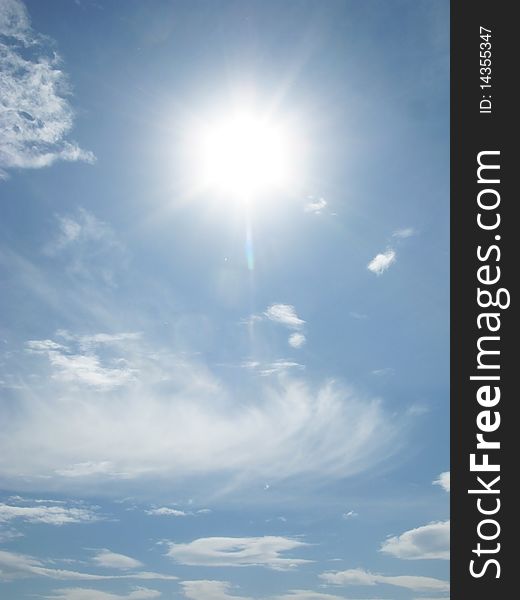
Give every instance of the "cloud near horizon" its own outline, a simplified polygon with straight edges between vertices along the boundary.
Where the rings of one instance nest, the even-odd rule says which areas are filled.
[[[363,569],[349,569],[349,570],[334,572],[326,572],[319,575],[321,579],[330,584],[341,586],[353,585],[358,586],[373,586],[379,584],[385,584],[404,588],[418,592],[445,592],[449,591],[449,582],[432,577],[416,576],[390,576],[375,574]]]

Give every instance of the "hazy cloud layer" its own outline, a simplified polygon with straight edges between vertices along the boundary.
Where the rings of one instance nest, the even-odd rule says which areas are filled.
[[[209,473],[224,476],[218,487],[223,492],[227,486],[247,485],[251,479],[270,482],[304,476],[308,484],[326,478],[347,477],[371,467],[398,450],[398,441],[408,422],[392,418],[379,400],[365,397],[334,381],[311,387],[304,378],[292,377],[300,365],[286,361],[255,367],[252,372],[267,376],[255,388],[255,397],[237,397],[204,364],[148,345],[134,333],[99,333],[76,335],[61,331],[54,339],[28,341],[24,367],[30,374],[30,383],[13,392],[17,399],[16,410],[10,414],[9,425],[0,431],[0,475],[3,481],[19,481],[20,473],[38,489],[89,485],[98,480],[115,479],[131,480],[139,477],[207,479]]]

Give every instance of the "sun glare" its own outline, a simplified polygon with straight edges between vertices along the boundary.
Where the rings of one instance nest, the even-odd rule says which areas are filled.
[[[196,143],[196,153],[197,171],[203,187],[217,192],[251,199],[261,193],[288,187],[294,176],[294,159],[296,146],[288,129],[284,124],[248,111],[238,111],[205,124],[198,133]]]

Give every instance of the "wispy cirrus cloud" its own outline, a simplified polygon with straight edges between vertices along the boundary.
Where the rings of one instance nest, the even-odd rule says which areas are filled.
[[[225,581],[205,580],[194,580],[190,581],[184,581],[180,582],[183,595],[189,600],[252,600],[252,599],[232,593],[233,587],[230,583]]]
[[[145,571],[128,572],[123,574],[107,574],[89,573],[56,568],[48,565],[53,565],[55,561],[43,560],[28,555],[0,550],[0,569],[4,579],[8,579],[22,577],[42,577],[55,580],[84,581],[96,581],[128,579],[141,580],[174,580],[179,579],[175,576]]]
[[[397,558],[413,560],[422,559],[440,559],[449,560],[450,554],[450,521],[443,521],[435,522],[409,530],[397,536],[393,536],[384,541],[381,546],[381,551]]]
[[[393,418],[381,400],[362,395],[339,382],[327,381],[311,385],[304,376],[303,366],[286,361],[251,366],[252,373],[266,376],[255,383],[254,398],[241,397],[196,357],[177,356],[141,338],[127,339],[127,335],[93,333],[78,335],[69,334],[31,342],[23,362],[23,372],[29,372],[22,386],[13,392],[17,400],[17,411],[9,415],[9,425],[0,435],[0,478],[13,489],[20,484],[20,475],[36,489],[74,489],[110,479],[125,480],[129,489],[140,477],[188,481],[197,488],[202,485],[208,495],[230,493],[238,488],[247,490],[251,479],[271,482],[305,478],[309,485],[330,478],[348,477],[372,467],[399,450],[408,422],[406,415]],[[78,373],[73,358],[85,356],[96,359]],[[215,489],[209,475],[221,477]],[[38,387],[38,402],[34,401],[34,385]]]
[[[181,564],[193,566],[243,567],[254,566],[261,566],[277,570],[288,570],[311,561],[299,558],[287,557],[286,553],[292,550],[307,546],[307,544],[298,540],[277,536],[263,536],[259,537],[236,538],[232,537],[218,537],[200,538],[188,543],[169,543],[168,556]]]
[[[313,590],[290,590],[289,592],[273,597],[273,600],[356,600],[352,598],[347,598],[333,594],[311,591]],[[384,600],[380,598],[365,598],[362,600]]]
[[[57,380],[89,386],[94,388],[107,390],[119,387],[135,380],[135,370],[123,359],[119,356],[101,358],[95,349],[101,345],[106,346],[139,339],[139,333],[106,334],[102,333],[88,336],[73,336],[64,330],[57,334],[66,341],[68,346],[50,339],[42,340],[30,340],[25,344],[28,352],[46,356],[52,368],[52,377]]]
[[[123,554],[113,552],[108,549],[98,550],[92,560],[98,566],[105,568],[110,568],[127,571],[125,570],[135,569],[143,566],[143,563],[133,558]]]
[[[446,471],[448,472],[442,472],[437,479],[432,482],[434,485],[438,485],[443,488],[446,492],[450,492],[450,471]]]
[[[315,199],[317,200],[312,199],[304,205],[304,212],[316,214],[320,214],[327,205],[327,201],[323,198]]]
[[[370,271],[377,275],[383,274],[396,260],[396,252],[392,249],[387,249],[384,253],[380,253],[375,256],[369,263],[367,267]]]
[[[168,507],[157,507],[159,508],[154,508],[146,510],[145,511],[146,514],[156,516],[165,516],[180,517],[184,517],[193,514],[185,511],[172,508]]]
[[[61,214],[55,215],[55,230],[47,243],[43,246],[42,250],[45,255],[54,261],[61,264],[68,275],[78,281],[101,282],[112,287],[116,285],[115,272],[126,266],[128,259],[127,249],[120,241],[111,226],[80,206],[75,212],[65,215]]]
[[[397,230],[393,232],[392,237],[399,239],[404,239],[417,235],[417,231],[412,227],[406,227]]]
[[[118,594],[107,592],[101,590],[89,588],[77,588],[64,588],[52,591],[52,595],[44,596],[48,600],[150,600],[159,597],[163,594],[159,591],[142,587],[136,587],[127,594]]]
[[[391,576],[375,574],[363,569],[348,569],[350,570],[325,572],[319,575],[321,579],[330,584],[341,586],[355,585],[356,586],[373,586],[379,584],[385,584],[404,588],[418,592],[445,592],[449,591],[449,582],[435,578],[414,575],[408,576]]]
[[[0,523],[16,521],[22,521],[32,523],[41,523],[59,526],[72,523],[89,523],[98,521],[102,518],[94,508],[86,507],[74,507],[50,505],[23,506],[11,504],[0,503]]]
[[[62,68],[61,59],[54,49],[52,41],[33,31],[25,5],[19,0],[0,0],[0,85],[0,95],[3,105],[0,115],[0,178],[6,178],[8,170],[16,168],[38,168],[48,166],[59,160],[94,162],[95,158],[93,153],[82,149],[74,142],[67,139],[74,122],[74,112],[69,102],[70,89],[67,77]]]

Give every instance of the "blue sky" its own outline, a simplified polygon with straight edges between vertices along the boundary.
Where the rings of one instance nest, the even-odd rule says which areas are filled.
[[[446,600],[449,596],[448,571],[449,531],[449,286],[449,4],[443,1],[216,2],[55,0],[51,2],[0,0],[0,266],[1,272],[0,595],[8,600],[38,597],[55,600]],[[250,191],[245,202],[233,161],[225,190],[208,177],[195,138],[244,106],[286,140],[292,171],[284,184]],[[252,156],[232,148],[233,128],[225,124],[213,162]],[[265,182],[278,147],[272,140],[252,164]]]

